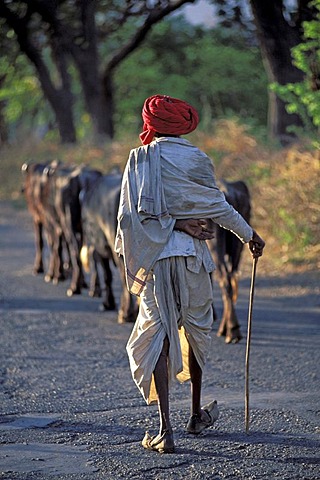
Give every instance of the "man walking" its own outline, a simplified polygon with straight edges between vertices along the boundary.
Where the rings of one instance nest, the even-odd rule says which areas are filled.
[[[215,268],[205,240],[212,237],[204,219],[210,219],[237,235],[249,248],[254,258],[262,255],[265,243],[225,199],[224,194],[217,188],[212,161],[207,155],[181,136],[189,133],[197,127],[199,119],[196,110],[186,102],[164,95],[155,95],[145,100],[142,115],[144,126],[140,138],[144,146],[131,150],[123,178],[118,219],[118,228],[115,250],[124,257],[127,285],[130,292],[141,297],[139,313],[127,345],[127,349],[133,378],[147,404],[158,403],[160,423],[158,436],[152,437],[147,433],[142,442],[145,448],[163,453],[174,452],[174,441],[169,412],[169,385],[175,378],[182,382],[191,379],[191,414],[186,429],[190,434],[197,434],[213,424],[218,417],[217,401],[213,401],[201,408],[202,373],[209,347],[213,317],[212,312],[212,289],[210,273]]]

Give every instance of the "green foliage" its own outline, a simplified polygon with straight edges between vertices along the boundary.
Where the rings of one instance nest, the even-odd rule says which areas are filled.
[[[18,54],[16,58],[12,61],[9,57],[4,54],[0,59],[0,77],[2,80],[0,91],[0,102],[3,102],[3,113],[6,123],[9,128],[9,135],[10,139],[16,138],[18,129],[22,135],[28,134],[32,131],[36,135],[41,137],[45,135],[48,140],[58,140],[57,132],[53,127],[55,123],[54,115],[44,96],[37,76],[32,66],[23,54]],[[74,116],[79,120],[77,123],[78,129],[77,133],[80,140],[87,136],[91,131],[91,119],[85,111],[84,106],[80,83],[78,79],[76,69],[71,65],[69,69],[70,74],[74,80],[72,83],[73,92],[75,100],[74,105]],[[52,53],[48,47],[44,51],[44,56],[49,67],[53,72],[55,67],[50,58]]]
[[[287,247],[294,246],[299,253],[303,253],[303,249],[309,245],[313,240],[312,232],[310,228],[305,221],[301,221],[301,219],[292,216],[291,212],[286,209],[282,207],[278,211],[279,220],[275,231],[280,239],[283,245],[286,245]]]
[[[249,47],[245,37],[226,29],[207,30],[190,25],[181,17],[174,16],[159,23],[155,26],[142,46],[131,54],[114,72],[115,100],[115,129],[118,137],[124,133],[137,132],[141,126],[141,108],[144,100],[147,96],[157,93],[164,93],[184,99],[195,105],[201,116],[201,129],[209,130],[213,121],[222,117],[237,117],[246,122],[257,126],[266,124],[267,100],[267,82],[258,47]],[[0,91],[0,100],[5,101],[4,115],[13,139],[18,129],[41,132],[48,139],[57,140],[54,115],[43,94],[36,72],[24,55],[16,51],[13,56],[4,49],[0,65],[0,77],[4,77]],[[92,135],[92,121],[86,110],[83,93],[76,66],[71,61],[68,70],[71,80],[72,92],[74,100],[73,110],[79,141]],[[112,29],[112,22],[108,12],[100,11],[96,19],[100,29],[107,21],[108,31],[108,41],[99,43],[99,54],[104,60],[114,53],[124,41],[130,36],[138,19],[134,17],[123,29]],[[59,88],[61,81],[50,45],[45,36],[35,29],[34,33],[39,43],[43,42],[41,53],[55,88]],[[14,43],[14,32],[6,27],[0,33],[0,38]],[[63,9],[63,14],[69,18],[71,12]]]
[[[43,95],[37,78],[34,73],[33,69],[27,61],[25,57],[21,54],[16,59],[14,64],[10,64],[9,59],[3,55],[0,60],[0,77],[2,77],[2,83],[0,91],[0,101],[4,104],[3,113],[5,116],[6,122],[9,127],[9,135],[14,135],[17,127],[21,122],[30,127],[40,127],[46,124],[52,116],[50,110],[46,105],[43,99]]]
[[[270,88],[279,95],[280,98],[287,102],[287,111],[290,113],[296,113],[301,117],[308,130],[320,127],[320,1],[317,0],[312,3],[317,10],[317,14],[315,19],[303,23],[303,42],[292,49],[293,64],[305,74],[304,81],[297,83],[289,83],[285,85],[280,85],[276,83],[272,84]]]
[[[201,128],[210,129],[212,122],[218,118],[236,115],[246,122],[254,119],[254,123],[265,125],[267,110],[267,80],[258,49],[254,47],[250,48],[239,35],[226,34],[223,30],[208,31],[186,25],[180,20],[165,21],[155,27],[145,44],[122,63],[115,74],[116,96],[116,123],[117,131],[138,129],[141,123],[140,114],[143,101],[147,96],[159,93],[181,98],[193,104],[199,111],[201,118]],[[164,47],[164,40],[168,46]]]

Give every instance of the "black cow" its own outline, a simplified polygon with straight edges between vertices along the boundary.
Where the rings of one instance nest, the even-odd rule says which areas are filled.
[[[79,195],[82,190],[90,188],[90,186],[95,184],[102,175],[100,171],[84,166],[77,167],[64,165],[55,170],[52,176],[53,187],[52,190],[52,198],[60,229],[66,241],[72,269],[72,274],[70,286],[67,291],[68,296],[81,293],[81,289],[85,284],[80,257],[80,252],[82,245],[83,238],[81,212],[81,208]]]
[[[235,309],[235,305],[238,295],[238,271],[243,245],[241,241],[231,232],[214,224],[215,232],[215,239],[208,241],[209,247],[217,267],[216,272],[221,290],[223,303],[223,313],[217,335],[220,336],[225,336],[225,343],[236,343],[240,341],[242,337]],[[219,185],[220,189],[225,193],[226,199],[244,218],[249,223],[250,221],[251,206],[249,190],[243,181],[237,181],[233,182],[221,181]]]
[[[102,173],[85,167],[80,167],[65,165],[58,161],[54,161],[42,167],[40,176],[41,194],[39,198],[34,180],[26,193],[26,198],[32,197],[37,202],[37,209],[41,214],[41,220],[47,235],[49,250],[49,263],[45,278],[47,282],[51,281],[55,284],[65,278],[63,260],[67,257],[72,269],[71,285],[67,292],[70,295],[81,292],[81,286],[83,278],[79,255],[82,239],[81,216],[79,198],[79,194],[84,185],[94,182]],[[25,172],[30,169],[24,168]]]
[[[105,279],[105,294],[103,302],[103,309],[113,309],[114,299],[112,288],[112,274],[109,261],[114,262],[119,268],[122,285],[121,305],[118,319],[119,323],[135,320],[137,311],[136,304],[133,297],[128,293],[125,280],[123,259],[114,254],[113,249],[116,230],[116,223],[122,175],[120,174],[104,175],[82,198],[82,220],[84,232],[85,243],[91,255],[91,263],[99,262],[103,268]],[[208,243],[216,264],[219,283],[221,288],[224,307],[223,317],[217,335],[226,337],[226,343],[236,343],[242,338],[234,306],[238,292],[238,281],[237,276],[243,245],[234,234],[214,224],[216,231],[214,239]],[[244,182],[227,182],[223,181],[219,187],[225,192],[227,201],[249,222],[250,218],[250,199],[249,192]],[[93,268],[94,275],[90,289],[93,295],[98,294],[99,286],[95,268]]]
[[[103,269],[105,280],[105,293],[103,301],[102,308],[109,310],[115,308],[115,302],[112,287],[112,271],[110,267],[110,262],[117,266],[119,271],[122,289],[118,319],[118,323],[134,322],[137,315],[137,306],[135,297],[128,292],[126,285],[124,265],[123,259],[114,253],[113,249],[115,240],[117,224],[117,215],[119,204],[122,173],[113,173],[104,176],[97,181],[93,188],[81,195],[82,211],[82,220],[84,235],[84,242],[91,256],[91,263],[98,262]],[[99,288],[95,269],[93,269],[94,273],[90,290],[93,296]]]

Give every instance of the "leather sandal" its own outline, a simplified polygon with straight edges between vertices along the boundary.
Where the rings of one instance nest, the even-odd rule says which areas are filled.
[[[165,430],[162,435],[158,434],[158,435],[154,437],[150,436],[149,432],[146,432],[144,437],[142,441],[142,445],[145,449],[156,451],[160,453],[174,453],[174,443],[172,431]]]
[[[208,416],[208,420],[206,421],[202,419],[200,414],[195,414],[190,417],[186,428],[187,432],[193,434],[199,434],[205,429],[213,425],[216,420],[218,419],[219,415],[219,411],[217,405],[217,401],[215,400],[202,407],[202,410],[206,412]]]

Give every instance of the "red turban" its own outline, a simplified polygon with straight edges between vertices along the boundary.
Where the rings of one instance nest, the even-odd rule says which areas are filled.
[[[197,111],[189,104],[181,100],[164,95],[155,95],[146,99],[143,107],[142,114],[143,122],[144,120],[143,130],[140,136],[143,145],[147,145],[152,141],[156,132],[165,134],[178,135],[187,134],[195,130],[199,122],[199,117]]]

